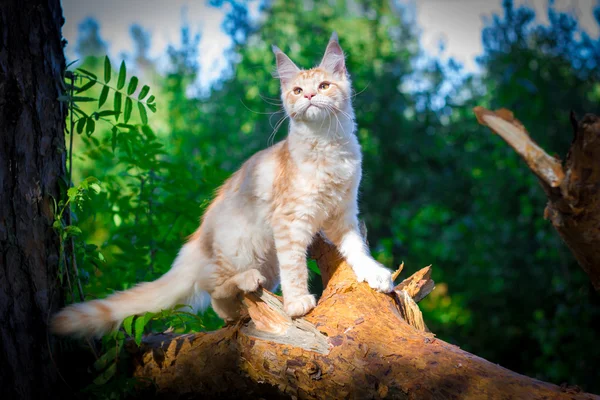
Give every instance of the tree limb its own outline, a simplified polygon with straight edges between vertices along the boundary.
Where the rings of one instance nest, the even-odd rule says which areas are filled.
[[[600,118],[594,115],[588,114],[579,122],[573,119],[574,139],[564,164],[557,159],[548,155],[530,138],[526,130],[510,111],[502,109],[494,112],[481,107],[475,107],[474,111],[480,123],[487,126],[502,137],[526,162],[532,171],[539,177],[548,198],[548,203],[544,212],[544,218],[549,219],[571,251],[582,268],[588,275],[595,289],[600,292],[600,161]]]
[[[592,395],[538,381],[512,372],[435,338],[433,334],[419,330],[405,322],[398,307],[398,292],[414,302],[412,296],[425,295],[431,286],[428,267],[399,285],[393,295],[374,292],[366,283],[358,283],[352,271],[333,246],[318,239],[310,251],[317,261],[326,285],[317,307],[303,319],[291,320],[282,312],[279,298],[264,291],[245,296],[244,301],[251,317],[215,332],[176,336],[165,334],[148,336],[139,349],[132,344],[135,377],[153,379],[159,396],[167,398],[189,398],[195,396],[210,398],[304,398],[308,399],[379,398],[420,399],[425,398],[507,398],[600,399]],[[303,330],[302,344],[290,343],[289,330]]]

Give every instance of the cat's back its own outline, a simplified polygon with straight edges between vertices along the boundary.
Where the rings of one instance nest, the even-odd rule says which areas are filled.
[[[249,207],[256,207],[271,201],[274,182],[278,174],[279,159],[285,140],[265,149],[257,152],[242,164],[242,166],[225,182],[219,190],[219,202],[224,203],[229,203],[240,210]]]

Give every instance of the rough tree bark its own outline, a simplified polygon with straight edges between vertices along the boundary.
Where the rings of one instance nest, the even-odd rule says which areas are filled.
[[[548,202],[544,214],[545,218],[549,219],[582,268],[588,275],[595,289],[600,292],[600,117],[588,114],[580,121],[576,121],[575,117],[571,115],[574,133],[573,141],[564,163],[557,158],[550,156],[533,141],[523,125],[507,110],[490,111],[482,107],[476,107],[474,111],[480,123],[487,126],[503,138],[526,162],[532,171],[537,175],[548,198]]]
[[[319,239],[311,250],[321,269],[325,288],[317,307],[303,319],[293,321],[286,317],[277,298],[265,292],[247,295],[243,300],[251,317],[215,332],[176,336],[165,334],[148,336],[140,348],[130,343],[135,377],[153,379],[158,398],[284,398],[329,399],[355,398],[446,399],[450,398],[473,399],[600,399],[593,395],[582,393],[576,388],[560,387],[523,376],[491,363],[435,338],[422,323],[422,316],[413,300],[422,298],[434,288],[427,267],[397,286],[392,295],[376,293],[364,283],[357,283],[354,274],[332,245]]]
[[[59,0],[34,1],[4,0],[0,2],[0,386],[3,398],[18,399],[46,398],[57,391],[58,373],[51,354],[56,340],[47,334],[47,319],[63,302],[58,280],[59,244],[57,236],[53,231],[53,198],[59,198],[59,177],[65,175],[64,136],[65,108],[56,100],[60,93],[61,77],[65,64],[61,40],[62,13]]]

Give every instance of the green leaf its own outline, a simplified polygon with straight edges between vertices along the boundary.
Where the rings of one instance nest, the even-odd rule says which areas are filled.
[[[113,154],[114,154],[117,144],[117,135],[119,131],[117,127],[114,127],[111,129],[112,133],[111,144]]]
[[[133,336],[132,326],[133,322],[135,316],[128,316],[123,322],[123,326],[125,331],[129,336]]]
[[[76,226],[70,225],[71,226],[67,226],[65,230],[69,236],[78,236],[82,234],[83,233],[81,229],[80,228]]]
[[[155,98],[155,97],[156,96],[152,95],[148,98],[147,103],[149,104],[154,102]]]
[[[98,111],[98,116],[102,117],[118,115],[117,114],[114,110],[104,110],[99,112]]]
[[[77,90],[76,92],[79,93],[83,92],[89,89],[94,86],[97,82],[94,80],[89,80],[89,81]]]
[[[82,68],[76,68],[76,70],[91,78],[95,80],[97,80],[97,76],[93,73],[86,70]]]
[[[115,361],[115,360],[120,350],[119,342],[117,345],[111,347],[100,357],[94,362],[93,366],[97,371],[101,371],[105,369],[111,362]]]
[[[99,100],[99,108],[106,102],[109,92],[109,88],[108,86],[104,86],[101,92]]]
[[[144,125],[143,127],[142,125],[142,131],[146,136],[147,138],[151,140],[156,139],[156,135],[148,125]]]
[[[122,123],[120,123],[116,125],[117,127],[124,128],[131,130],[137,130],[137,127],[134,125]]]
[[[145,108],[143,103],[136,103],[138,104],[138,108],[143,125],[148,123],[148,119],[147,112]]]
[[[145,327],[144,318],[140,317],[138,317],[135,321],[135,325],[134,329],[135,331],[135,335],[134,339],[136,344],[139,346],[141,343],[143,333],[144,325]]]
[[[80,115],[81,116],[85,116],[87,117],[88,115],[80,109],[77,105],[78,104],[73,104],[73,110],[74,114]]]
[[[133,106],[133,102],[130,97],[127,97],[125,102],[124,115],[124,121],[126,124],[129,120],[130,119]]]
[[[69,95],[63,94],[65,95],[59,95],[57,99],[61,102],[70,102],[70,98],[71,99]]]
[[[108,56],[105,56],[104,65],[104,79],[105,83],[109,83],[111,79],[111,64],[109,59]]]
[[[73,96],[72,99],[73,101],[78,102],[92,102],[97,100],[96,98],[79,96]]]
[[[131,157],[132,155],[132,150],[131,141],[129,137],[129,135],[126,135],[120,132],[119,137],[119,143],[124,149],[127,154],[127,156]]]
[[[83,132],[87,118],[83,117],[79,119],[76,126],[77,133],[80,134]]]
[[[149,86],[145,85],[144,85],[140,92],[138,96],[138,99],[141,100],[148,94],[150,89]]]
[[[156,104],[147,104],[147,106],[154,114],[156,111]]]
[[[101,192],[101,186],[97,183],[93,183],[90,185],[90,189],[91,189],[97,194]]]
[[[309,270],[320,276],[321,274],[321,272],[317,265],[317,263],[313,260],[312,259],[307,262],[307,263]]]
[[[66,65],[65,69],[67,69],[74,64],[79,61],[79,59],[75,59],[77,60],[72,61]]]
[[[68,195],[69,200],[73,201],[76,197],[78,192],[78,189],[75,187],[70,187],[67,192],[67,197]]]
[[[105,384],[115,375],[117,366],[116,363],[113,363],[101,374],[96,378],[92,382],[96,385],[103,385]]]
[[[126,79],[126,68],[125,61],[122,61],[120,67],[117,85],[117,89],[120,90],[124,87]]]
[[[89,136],[94,133],[95,129],[95,122],[93,118],[88,118],[88,120],[86,124],[86,134]]]
[[[152,319],[155,314],[153,313],[148,312],[143,315],[145,316],[140,316],[136,319],[134,327],[135,333],[135,341],[138,346],[141,344],[142,337],[144,330],[144,329],[148,322]]]
[[[119,115],[121,112],[122,98],[122,94],[119,92],[115,92],[114,101],[114,110],[117,114],[115,116],[115,121],[118,121]]]
[[[138,78],[135,76],[133,76],[130,81],[127,90],[127,95],[132,95],[135,91],[137,87],[138,83]]]

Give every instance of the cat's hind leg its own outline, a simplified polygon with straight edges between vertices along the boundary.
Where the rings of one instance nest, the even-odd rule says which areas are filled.
[[[231,322],[236,321],[240,318],[240,314],[242,303],[235,297],[230,298],[225,298],[217,299],[212,297],[211,302],[212,307],[216,314],[226,322]]]
[[[267,280],[258,269],[250,269],[233,276],[224,281],[223,283],[215,288],[211,294],[212,299],[219,299],[236,297],[238,293],[246,293],[256,291],[260,286],[264,286]]]
[[[241,303],[237,296],[240,293],[247,293],[255,291],[261,286],[264,286],[267,280],[257,269],[251,269],[235,275],[227,279],[221,285],[217,286],[211,294],[211,301],[214,311],[224,320],[228,322],[239,319],[240,313]]]

